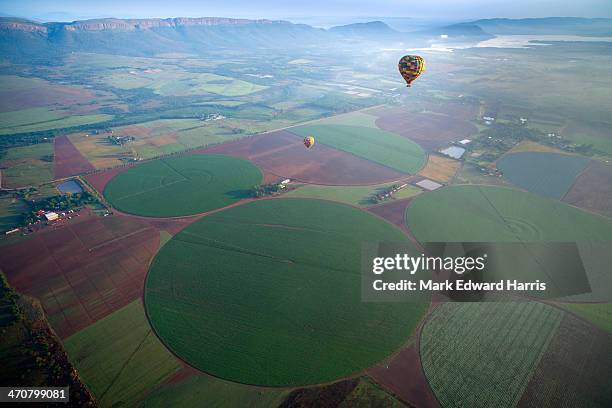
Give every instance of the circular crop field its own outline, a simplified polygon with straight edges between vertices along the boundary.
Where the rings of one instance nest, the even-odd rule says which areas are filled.
[[[266,386],[297,386],[327,382],[357,373],[379,362],[398,350],[411,334],[426,311],[427,303],[361,302],[360,252],[362,242],[390,241],[412,245],[400,230],[380,219],[354,207],[322,200],[290,199],[257,201],[212,214],[190,225],[165,244],[153,262],[145,284],[145,305],[152,327],[168,348],[191,365],[215,376],[242,383]]]
[[[612,254],[609,250],[612,240],[612,221],[607,219],[538,195],[509,188],[471,185],[446,187],[416,197],[406,211],[406,223],[419,242],[562,242],[577,243],[581,260],[589,280],[591,291],[570,300],[599,301],[610,300],[609,289],[612,284],[612,275],[609,270],[612,259]]]
[[[580,156],[543,152],[521,152],[504,155],[496,164],[497,168],[503,172],[505,178],[514,184],[530,191],[554,198],[562,198],[572,185],[575,179],[588,165],[589,159]]]
[[[248,196],[248,189],[262,181],[262,174],[256,166],[245,160],[228,156],[195,154],[192,155],[166,158],[152,161],[136,166],[114,177],[107,185],[104,191],[104,196],[117,209],[130,214],[154,217],[165,217],[191,215],[224,207]]]

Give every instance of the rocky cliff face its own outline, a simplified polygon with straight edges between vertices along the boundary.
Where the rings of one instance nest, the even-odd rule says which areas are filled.
[[[33,22],[26,20],[6,18],[0,18],[0,30],[14,30],[28,32],[36,32],[47,33],[47,27],[43,25]]]
[[[174,28],[184,26],[231,26],[284,24],[289,25],[289,22],[277,20],[258,20],[238,19],[209,17],[201,18],[181,18],[153,19],[116,19],[110,18],[79,21],[75,21],[71,23],[49,23],[41,24],[27,20],[8,18],[0,18],[0,29],[20,30],[22,31],[47,33],[50,27],[56,30],[64,30],[73,32],[78,31],[88,31],[121,30],[125,31],[160,28]]]

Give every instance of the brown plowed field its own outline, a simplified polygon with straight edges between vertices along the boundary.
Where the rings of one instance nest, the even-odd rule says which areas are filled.
[[[520,407],[574,407],[587,406],[608,407],[612,406],[612,388],[610,384],[610,376],[612,369],[612,336],[607,333],[572,315],[566,315],[560,325],[534,372],[518,405]]]
[[[93,91],[78,87],[52,85],[48,84],[42,86],[20,90],[13,90],[0,92],[0,112],[11,111],[35,107],[48,106],[59,106],[68,107],[74,105],[81,104],[86,105],[97,99],[97,95]]]
[[[159,233],[147,223],[121,216],[106,217],[82,216],[81,220],[71,220],[67,224],[36,233],[30,239],[5,247],[0,253],[0,267],[7,276],[11,284],[19,291],[38,298],[41,302],[52,325],[60,337],[65,338],[133,301],[140,296],[148,265],[159,246]]]
[[[406,209],[412,198],[396,200],[389,201],[390,202],[372,206],[366,209],[370,212],[381,217],[405,231],[408,232],[405,222],[405,215]]]
[[[478,132],[477,128],[472,124],[467,121],[440,114],[422,113],[417,113],[411,112],[404,108],[392,108],[381,113],[379,118],[376,121],[376,125],[381,129],[401,135],[410,139],[417,143],[427,151],[436,151],[454,141],[460,141]]]
[[[562,200],[570,204],[611,217],[612,217],[612,166],[596,162],[593,162],[575,181],[569,191]]]
[[[391,361],[372,368],[368,370],[368,375],[379,384],[410,405],[421,408],[440,407],[426,379],[422,369],[418,352],[413,345],[400,351]]]
[[[89,162],[70,141],[67,136],[60,136],[55,138],[54,145],[54,178],[57,179],[76,175],[93,170],[95,169]]]
[[[263,169],[267,179],[289,178],[308,183],[332,185],[362,185],[382,183],[399,179],[406,175],[380,165],[338,150],[319,144],[310,149],[306,149],[302,144],[302,140],[289,132],[281,130],[251,137],[203,149],[197,152],[224,154],[243,158],[250,160]]]

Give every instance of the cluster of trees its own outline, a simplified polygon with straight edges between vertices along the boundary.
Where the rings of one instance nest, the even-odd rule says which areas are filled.
[[[44,313],[40,305],[18,293],[10,286],[5,276],[0,271],[0,335],[5,340],[0,347],[3,357],[3,376],[11,385],[18,386],[59,387],[69,386],[69,402],[64,406],[73,407],[94,407],[95,403],[92,396],[80,380],[76,371],[70,362],[66,353],[44,317]]]
[[[473,142],[471,146],[472,150],[480,150],[484,152],[476,159],[480,163],[491,163],[495,161],[503,154],[509,150],[514,146],[524,140],[529,140],[540,143],[553,146],[565,151],[579,153],[585,155],[592,155],[598,152],[591,145],[581,144],[574,144],[558,136],[552,137],[537,129],[530,128],[524,124],[506,123],[494,123],[488,128],[481,132],[480,137]]]
[[[40,217],[36,214],[39,210],[50,211],[67,211],[77,209],[89,204],[99,204],[98,199],[93,195],[87,192],[80,193],[68,193],[64,195],[57,195],[34,201],[28,201],[29,207],[28,211],[22,214],[23,226],[37,221]]]
[[[258,198],[273,195],[278,193],[285,188],[280,184],[264,184],[262,185],[258,185],[253,187],[250,192],[250,197]]]
[[[390,186],[380,190],[371,197],[371,200],[374,204],[382,202],[392,198],[393,193],[401,189],[401,185],[398,184],[394,184]]]
[[[22,320],[24,316],[22,311],[17,302],[18,295],[16,293],[10,286],[4,274],[0,273],[0,307],[3,311],[0,321],[0,326],[6,326]]]

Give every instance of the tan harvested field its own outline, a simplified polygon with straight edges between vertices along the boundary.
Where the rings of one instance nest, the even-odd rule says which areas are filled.
[[[535,142],[527,140],[524,140],[513,147],[507,153],[532,152],[543,152],[565,154],[569,154],[562,150]]]
[[[55,138],[54,147],[54,177],[57,179],[76,175],[94,170],[94,168],[72,143],[67,136],[60,136]]]
[[[120,165],[123,163],[120,159],[123,157],[132,157],[128,148],[118,145],[113,144],[107,139],[105,135],[93,135],[86,133],[76,133],[68,136],[69,139],[78,151],[90,162],[92,166],[98,169],[113,167]]]
[[[289,178],[299,181],[316,184],[339,185],[365,185],[382,183],[402,179],[405,175],[386,167],[335,149],[319,144],[310,149],[305,149],[301,138],[289,132],[281,130],[199,150],[199,152],[224,154],[244,158],[253,162],[269,174],[278,178]]]
[[[476,126],[466,121],[442,114],[426,113],[414,113],[405,108],[391,108],[380,113],[376,123],[379,128],[408,138],[419,144],[427,151],[436,151],[452,142],[459,141],[477,133],[478,130]]]
[[[461,166],[461,162],[444,157],[435,155],[430,155],[425,167],[417,174],[427,178],[444,183],[448,183],[455,175],[458,170]]]
[[[608,165],[598,162],[592,162],[588,168],[580,175],[578,176],[573,185],[563,198],[562,201],[612,218],[612,165]]]

